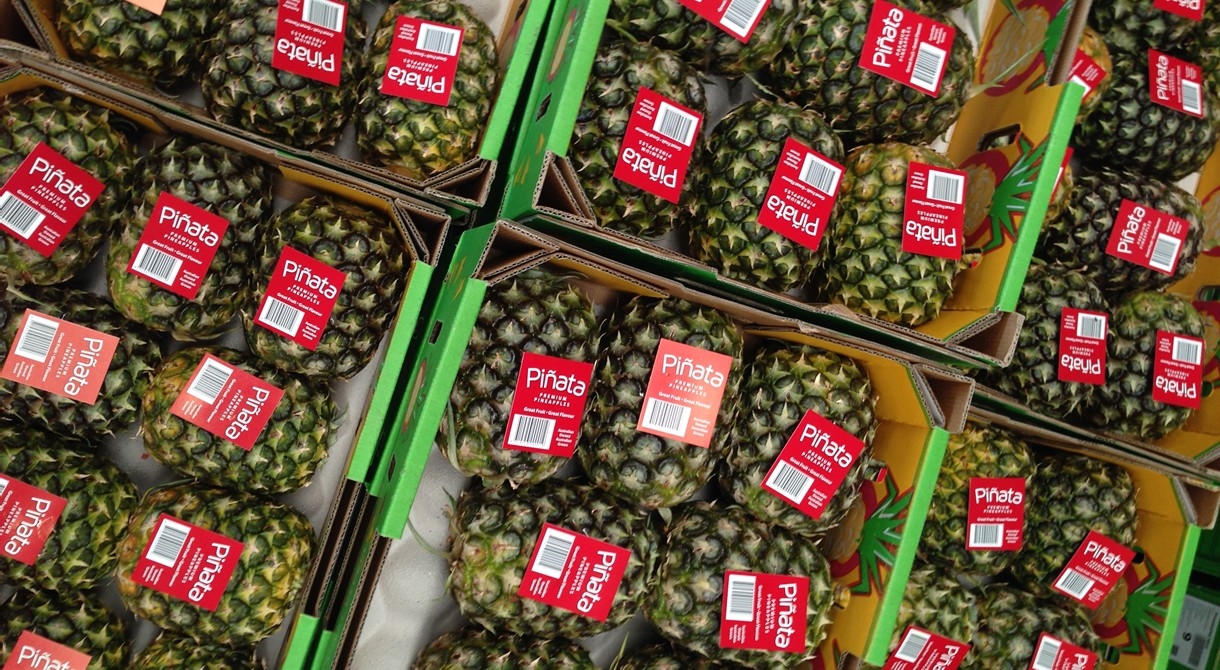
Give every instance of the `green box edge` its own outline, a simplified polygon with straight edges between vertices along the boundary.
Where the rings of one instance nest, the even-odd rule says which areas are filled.
[[[522,19],[504,77],[500,83],[498,95],[481,142],[478,155],[487,160],[495,161],[500,159],[511,127],[511,121],[516,111],[522,90],[526,84],[539,38],[546,19],[550,12],[553,0],[529,0]]]

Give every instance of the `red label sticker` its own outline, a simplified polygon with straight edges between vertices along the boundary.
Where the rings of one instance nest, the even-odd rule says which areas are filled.
[[[935,97],[939,95],[941,84],[956,31],[953,27],[901,8],[883,0],[877,0],[874,5],[859,62],[860,67]]]
[[[1064,307],[1061,312],[1061,320],[1059,332],[1059,351],[1058,379],[1065,382],[1075,382],[1096,385],[1105,384],[1107,356],[1106,340],[1108,331],[1108,315],[1101,312],[1087,311],[1069,307]]]
[[[504,449],[546,453],[569,459],[573,454],[585,409],[589,385],[594,368],[593,364],[527,352],[523,354],[503,445]]]
[[[955,670],[960,666],[971,646],[910,625],[905,631],[898,647],[885,663],[884,670]]]
[[[655,357],[643,406],[636,430],[706,448],[709,446],[733,359],[728,356],[662,338]]]
[[[974,551],[980,550],[999,551],[1018,551],[1022,548],[1025,511],[1026,483],[1023,478],[982,478],[972,477],[969,486],[968,519],[966,549]]]
[[[684,107],[646,88],[640,88],[619,152],[613,177],[674,203],[678,202],[692,155],[695,140],[700,130],[702,117],[699,113]]]
[[[1157,330],[1156,347],[1154,362],[1154,370],[1153,399],[1158,402],[1195,409],[1199,409],[1201,402],[1203,361],[1202,356],[1204,345],[1203,339]]]
[[[1069,80],[1082,85],[1086,90],[1086,95],[1092,93],[1103,81],[1107,73],[1103,68],[1082,49],[1077,49],[1069,74]]]
[[[464,32],[464,28],[425,21],[410,16],[398,16],[385,73],[380,88],[382,94],[414,100],[440,106],[448,106],[453,89]]]
[[[771,181],[761,210],[758,215],[759,224],[813,250],[818,248],[835,204],[844,168],[789,137],[785,143],[781,157]]]
[[[1153,102],[1174,110],[1202,118],[1204,114],[1203,75],[1199,66],[1153,49],[1149,49],[1148,56],[1150,95]]]
[[[40,141],[0,189],[0,227],[45,257],[50,256],[104,190],[105,184]]]
[[[1115,219],[1106,250],[1107,254],[1168,275],[1174,274],[1182,248],[1189,232],[1189,221],[1128,200],[1123,199]]]
[[[1091,530],[1052,585],[1053,589],[1070,597],[1091,610],[1095,610],[1109,593],[1135,556],[1134,551],[1095,531]]]
[[[38,635],[25,629],[19,636],[2,670],[86,670],[91,660],[91,656]]]
[[[27,565],[34,565],[35,561],[51,534],[66,504],[65,499],[0,473],[0,554]]]
[[[185,522],[165,514],[160,514],[149,543],[135,566],[132,579],[137,583],[213,612],[216,610],[244,548],[244,544],[219,534]]]
[[[1204,0],[1154,0],[1153,7],[1158,9],[1175,14],[1197,21],[1202,21],[1204,14]]]
[[[339,85],[341,77],[347,7],[346,3],[327,0],[279,0],[275,32],[275,49],[272,56],[272,67],[331,85]]]
[[[812,518],[819,519],[865,446],[860,439],[812,410],[808,410],[797,425],[763,482],[762,487]]]
[[[719,27],[743,43],[748,42],[770,0],[678,0],[681,4]]]
[[[0,377],[91,405],[95,404],[118,344],[119,338],[42,314],[28,309],[23,316]]]
[[[230,223],[223,218],[163,191],[158,198],[128,265],[127,272],[147,279],[157,285],[189,300],[194,300]]]
[[[629,550],[549,524],[544,524],[517,595],[604,622],[608,617],[631,555]]]
[[[216,436],[234,443],[248,451],[252,448],[270,419],[283,395],[282,390],[210,354],[205,354],[186,386],[171,407],[171,413],[184,419]]]
[[[147,10],[159,16],[163,13],[167,0],[127,0],[129,3]]]
[[[311,351],[316,350],[346,279],[346,274],[286,245],[282,251],[274,272],[258,310],[255,323],[282,335]]]
[[[724,577],[720,637],[720,647],[729,648],[799,653],[806,651],[807,610],[809,581],[808,577],[734,571],[726,571]]]
[[[1028,670],[1093,670],[1097,663],[1098,659],[1097,655],[1089,650],[1043,632],[1039,638]]]
[[[962,257],[963,232],[965,213],[964,199],[966,184],[966,175],[965,171],[933,167],[922,163],[910,162],[907,179],[902,250],[909,253],[958,260]]]

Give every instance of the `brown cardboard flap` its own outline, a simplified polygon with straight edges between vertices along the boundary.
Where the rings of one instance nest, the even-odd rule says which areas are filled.
[[[963,331],[959,337],[952,338],[950,341],[972,351],[983,353],[997,361],[1002,366],[1010,365],[1013,357],[1024,320],[1024,315],[1014,312],[993,312],[992,314],[977,321],[974,326]]]
[[[324,602],[332,584],[337,582],[345,575],[350,573],[349,555],[353,547],[358,547],[359,537],[353,535],[364,507],[364,501],[359,494],[364,489],[359,483],[349,480],[344,480],[335,498],[323,528],[318,554],[322,559],[314,561],[306,580],[306,587],[302,596],[301,609],[305,614],[322,619]]]
[[[1180,500],[1189,503],[1196,525],[1206,529],[1214,528],[1220,508],[1220,491],[1191,486],[1180,480],[1175,480],[1174,485]]]
[[[54,18],[52,14],[53,9],[49,0],[38,1],[34,0],[14,0],[10,5],[15,7],[17,14],[39,48],[62,55],[66,55],[67,51],[65,46],[54,29]],[[6,12],[0,12],[6,23],[11,19],[11,9]]]
[[[943,418],[942,428],[952,433],[960,432],[964,428],[975,389],[975,382],[970,378],[950,372],[943,368],[925,364],[917,363],[912,365],[912,369],[918,372],[926,381],[931,397],[935,399]]]
[[[548,151],[545,157],[543,169],[535,189],[533,203],[535,210],[545,215],[582,226],[589,227],[596,225],[596,216],[581,187],[574,168],[568,159]]]

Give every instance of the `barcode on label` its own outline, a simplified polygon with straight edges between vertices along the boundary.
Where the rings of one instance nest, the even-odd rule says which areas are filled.
[[[914,629],[910,629],[905,636],[894,656],[899,660],[912,663],[916,662],[930,641],[931,637],[928,633]]]
[[[1149,262],[1150,267],[1167,272],[1172,271],[1180,249],[1181,243],[1178,239],[1172,236],[1163,234],[1158,234]]]
[[[163,252],[148,245],[141,245],[133,264],[133,269],[146,276],[168,284],[172,284],[182,265],[182,261],[167,253]]]
[[[800,172],[800,179],[822,193],[832,196],[837,188],[842,171],[826,161],[812,154],[807,154]]]
[[[690,408],[680,405],[656,399],[651,397],[646,404],[645,414],[641,426],[648,429],[658,431],[677,436],[684,436],[691,412]]]
[[[946,51],[928,43],[920,43],[910,78],[912,84],[929,92],[936,91],[939,86],[946,57]]]
[[[0,477],[0,499],[2,499],[8,485],[8,481],[5,477]]]
[[[1055,584],[1056,588],[1069,594],[1078,599],[1084,598],[1092,589],[1096,581],[1087,577],[1074,570],[1069,568],[1064,571]]]
[[[187,389],[188,393],[209,405],[214,404],[233,373],[233,369],[213,359],[206,359],[194,381]]]
[[[1172,345],[1172,356],[1173,360],[1194,365],[1199,365],[1202,361],[1202,348],[1200,342],[1182,338],[1174,337]]]
[[[45,218],[44,214],[10,192],[4,192],[0,197],[0,224],[11,230],[23,239],[28,239],[42,222]]]
[[[560,578],[570,556],[575,540],[575,535],[552,528],[546,528],[537,555],[531,569],[534,572],[556,579]]]
[[[743,38],[749,31],[757,17],[762,11],[766,4],[766,0],[731,0],[722,19],[722,25]]]
[[[728,598],[725,616],[725,620],[737,622],[750,622],[754,621],[755,611],[756,577],[752,575],[728,575]]]
[[[173,567],[177,562],[183,547],[190,532],[190,526],[168,519],[163,519],[161,524],[151,542],[147,557],[151,561],[169,568]]]
[[[962,204],[963,200],[965,179],[963,175],[959,175],[930,170],[928,174],[928,183],[926,193],[926,199],[956,204]]]
[[[1048,636],[1043,637],[1039,646],[1035,653],[1035,659],[1031,669],[1036,670],[1054,670],[1055,665],[1055,661],[1059,654],[1061,646],[1061,643],[1057,640]]]
[[[768,487],[778,492],[786,498],[796,504],[802,503],[813,484],[814,480],[785,461],[778,461],[767,483]]]
[[[416,48],[422,51],[450,56],[456,56],[462,35],[458,29],[430,24],[420,23],[419,32],[416,44]]]
[[[971,524],[971,546],[981,548],[997,548],[1002,546],[1002,534],[1005,527],[1001,524]]]
[[[662,135],[689,147],[693,141],[698,118],[667,103],[662,102],[659,107],[657,115],[654,121],[653,130]]]
[[[1202,114],[1201,97],[1201,88],[1198,83],[1185,80],[1181,80],[1181,89],[1182,107],[1187,111],[1194,114]]]
[[[1080,314],[1078,318],[1076,332],[1077,337],[1098,340],[1104,339],[1105,335],[1107,318],[1104,316],[1096,315]]]
[[[303,320],[304,312],[273,297],[268,297],[260,314],[259,321],[276,329],[290,336],[295,336]]]
[[[304,0],[302,11],[302,18],[305,22],[337,32],[343,30],[343,4],[326,0]]]
[[[555,420],[518,414],[514,416],[508,441],[510,445],[539,449],[550,450],[554,429],[556,424]]]
[[[1208,646],[1206,638],[1201,637],[1193,637],[1190,643],[1191,647],[1188,653],[1188,664],[1193,667],[1200,667],[1204,654],[1207,650]]]
[[[58,322],[30,314],[14,348],[14,353],[24,358],[35,360],[41,363],[45,363],[49,354],[57,333],[59,326]]]

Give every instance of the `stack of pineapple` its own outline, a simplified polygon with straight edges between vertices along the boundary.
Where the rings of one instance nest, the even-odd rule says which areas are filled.
[[[316,531],[306,515],[275,497],[307,487],[326,458],[342,417],[332,392],[370,363],[399,308],[409,253],[402,231],[387,213],[323,194],[277,208],[273,170],[235,149],[184,136],[167,138],[141,155],[142,139],[118,112],[45,85],[7,96],[0,111],[0,182],[4,184],[39,142],[104,183],[103,194],[51,255],[45,258],[6,231],[0,237],[0,359],[15,355],[30,329],[18,330],[29,310],[118,339],[95,403],[84,403],[9,380],[0,380],[0,494],[15,480],[67,502],[32,566],[0,555],[0,576],[16,590],[6,591],[0,635],[0,665],[13,653],[20,634],[28,631],[91,656],[90,668],[264,668],[254,646],[276,632],[297,601],[316,553]],[[132,573],[164,514],[244,544],[214,612],[138,584]],[[229,224],[192,300],[127,271],[146,245],[140,240],[158,198],[169,194],[224,220]],[[207,355],[284,391],[265,426],[248,450],[188,422],[170,409],[188,386]],[[288,247],[346,274],[336,306],[312,352],[253,322],[282,250]],[[130,650],[133,614],[161,628],[162,635],[135,659]],[[159,466],[127,472],[113,463],[140,461],[136,439]]]

